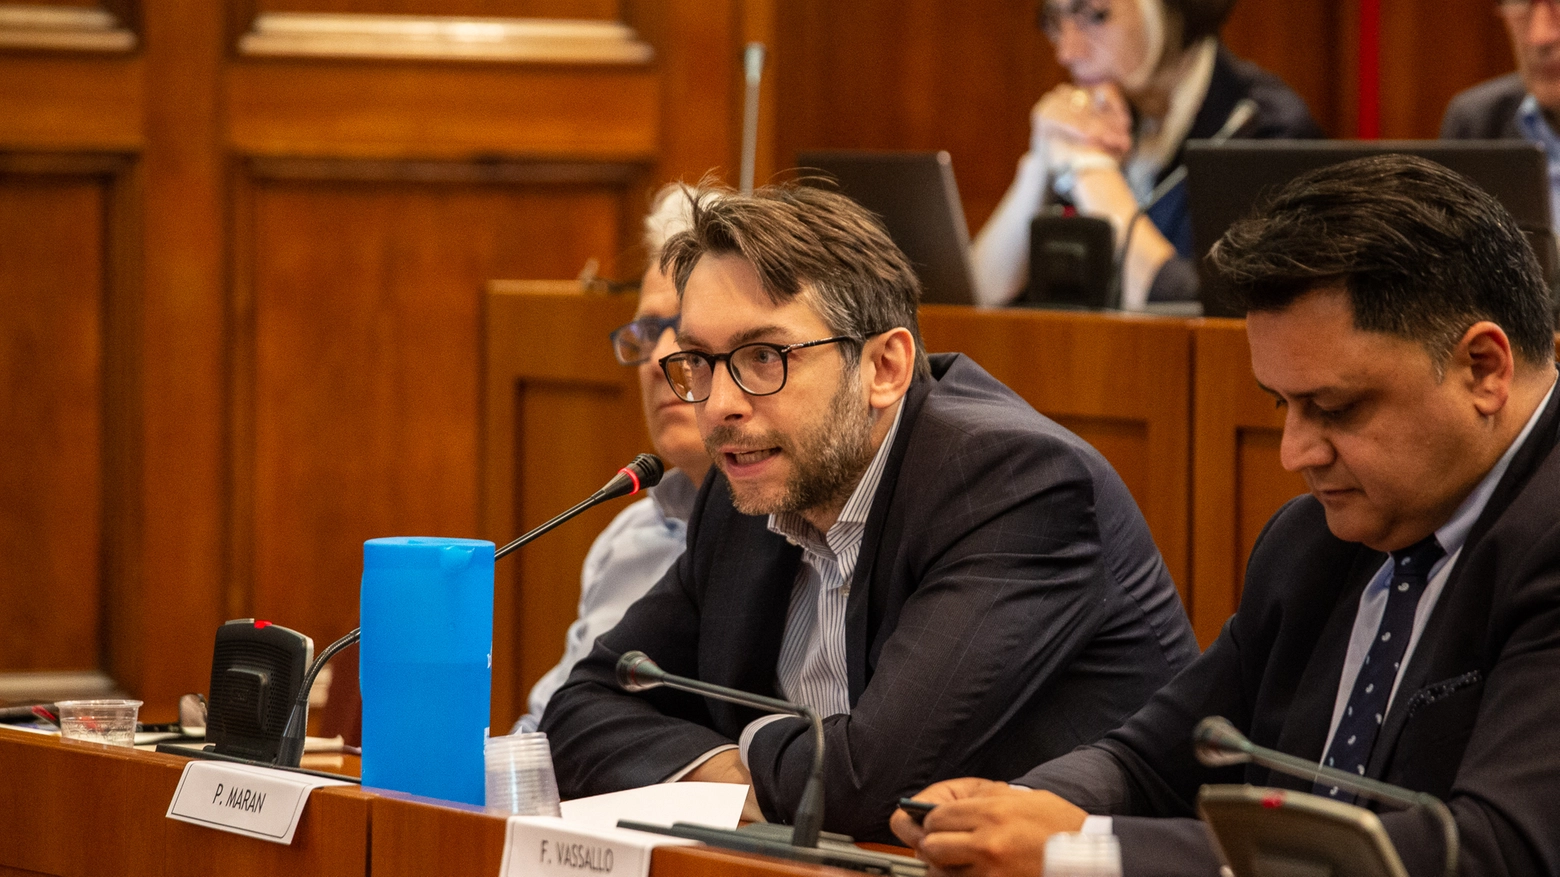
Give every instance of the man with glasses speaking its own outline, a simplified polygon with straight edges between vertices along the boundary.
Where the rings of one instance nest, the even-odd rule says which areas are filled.
[[[887,822],[898,798],[940,778],[966,775],[1001,777],[1092,740],[1134,710],[1198,652],[1187,619],[1141,514],[1118,476],[1092,447],[1033,409],[964,355],[926,356],[917,331],[918,280],[873,216],[841,195],[807,187],[781,187],[698,200],[689,230],[668,241],[660,265],[675,278],[682,304],[677,351],[659,359],[670,388],[690,407],[714,467],[694,505],[685,553],[576,668],[542,717],[565,799],[678,779],[748,783],[764,819],[790,822],[812,763],[813,744],[807,723],[661,689],[629,695],[615,684],[615,663],[624,652],[641,649],[670,673],[801,703],[825,717],[824,829],[890,841]]]

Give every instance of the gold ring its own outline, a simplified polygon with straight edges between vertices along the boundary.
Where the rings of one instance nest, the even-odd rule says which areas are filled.
[[[1088,93],[1083,89],[1075,89],[1070,96],[1070,103],[1073,109],[1081,111],[1087,108],[1090,102]]]

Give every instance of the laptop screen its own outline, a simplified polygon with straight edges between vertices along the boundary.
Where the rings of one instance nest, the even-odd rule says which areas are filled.
[[[922,303],[970,304],[974,302],[969,235],[948,152],[804,151],[797,156],[802,182],[826,187],[832,179],[840,192],[879,216],[895,244],[904,252],[922,281]]]
[[[1325,141],[1233,140],[1218,144],[1195,140],[1188,141],[1184,155],[1195,252],[1201,276],[1201,298],[1206,316],[1242,316],[1231,311],[1204,258],[1224,232],[1287,182],[1309,170],[1372,155],[1404,153],[1435,161],[1473,180],[1504,205],[1534,245],[1547,277],[1554,279],[1555,254],[1545,154],[1536,146],[1521,140],[1481,141]]]

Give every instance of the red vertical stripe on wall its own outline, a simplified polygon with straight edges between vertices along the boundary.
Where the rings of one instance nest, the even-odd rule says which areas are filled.
[[[1359,0],[1359,13],[1358,108],[1357,135],[1360,139],[1377,139],[1380,135],[1380,74],[1381,0]]]

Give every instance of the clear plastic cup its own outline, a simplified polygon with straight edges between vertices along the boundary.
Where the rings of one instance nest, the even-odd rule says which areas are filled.
[[[484,751],[485,773],[485,806],[488,811],[510,815],[536,816],[541,815],[561,816],[560,801],[553,764],[546,734],[538,732],[488,738]]]
[[[62,737],[66,739],[114,746],[133,747],[138,711],[143,701],[122,699],[59,701],[57,705]]]

